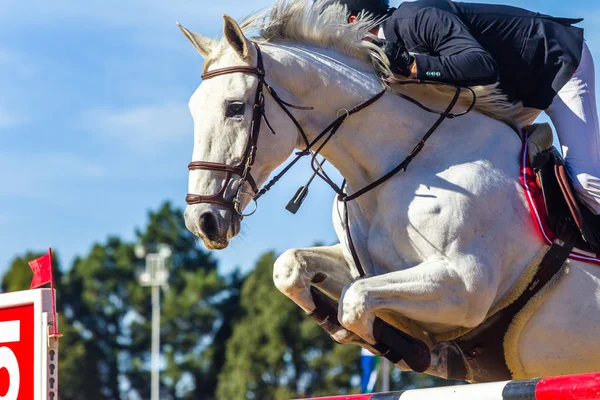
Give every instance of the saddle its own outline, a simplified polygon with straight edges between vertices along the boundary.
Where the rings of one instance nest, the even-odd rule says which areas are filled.
[[[548,124],[537,124],[526,128],[525,131],[529,134],[528,139],[529,157],[531,165],[536,175],[536,181],[543,194],[543,198],[550,229],[558,238],[565,229],[565,225],[575,225],[579,231],[580,235],[575,242],[575,247],[581,250],[596,254],[600,251],[600,216],[595,215],[584,205],[578,199],[574,194],[572,182],[566,170],[564,160],[559,152],[552,144],[552,130]]]

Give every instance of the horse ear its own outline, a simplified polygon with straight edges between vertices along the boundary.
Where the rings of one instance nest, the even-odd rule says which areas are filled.
[[[224,33],[225,37],[228,42],[238,54],[242,59],[247,59],[249,52],[249,46],[250,42],[244,35],[240,27],[237,22],[227,15],[223,15],[224,21]]]
[[[210,38],[190,31],[181,25],[182,24],[176,23],[186,37],[203,57],[207,58],[212,51],[216,44],[214,40]]]

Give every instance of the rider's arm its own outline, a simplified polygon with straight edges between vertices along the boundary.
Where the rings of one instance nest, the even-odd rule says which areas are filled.
[[[421,43],[430,50],[431,55],[415,54],[416,63],[416,78],[424,80],[433,80],[469,86],[492,84],[498,82],[498,67],[492,57],[471,34],[469,30],[456,15],[434,8],[424,8],[417,13],[413,19],[412,32]]]

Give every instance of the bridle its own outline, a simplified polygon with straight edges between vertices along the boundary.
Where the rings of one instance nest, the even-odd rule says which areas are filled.
[[[250,137],[246,145],[242,159],[238,165],[232,166],[227,164],[201,161],[192,161],[188,166],[188,170],[208,170],[225,172],[225,179],[222,187],[215,195],[204,195],[188,194],[186,197],[187,204],[213,203],[230,209],[241,215],[240,205],[244,185],[247,181],[256,195],[258,191],[256,183],[250,172],[254,163],[254,159],[256,154],[261,120],[264,115],[264,95],[263,91],[265,82],[265,75],[262,57],[260,50],[258,52],[257,68],[245,66],[231,67],[219,69],[202,74],[201,79],[206,80],[219,76],[234,73],[240,73],[253,74],[258,77],[258,82],[253,109],[253,113],[250,132]],[[240,176],[236,193],[232,201],[225,200],[225,193],[231,181],[234,174]]]
[[[192,161],[188,166],[188,170],[208,170],[225,172],[225,177],[222,188],[214,195],[207,195],[187,194],[186,201],[189,205],[205,203],[212,203],[232,210],[242,217],[253,214],[243,214],[240,208],[241,198],[244,194],[250,194],[255,202],[275,184],[297,161],[301,157],[310,154],[313,146],[326,134],[331,131],[335,132],[348,116],[363,109],[384,95],[384,89],[372,98],[360,104],[351,110],[345,110],[345,114],[340,116],[314,140],[310,143],[301,125],[287,107],[302,110],[310,110],[314,108],[293,105],[282,100],[273,87],[266,82],[262,53],[258,45],[253,43],[257,51],[257,67],[241,66],[229,67],[213,70],[202,74],[201,79],[206,80],[219,76],[235,73],[243,73],[255,75],[258,79],[254,103],[250,132],[250,136],[245,148],[242,159],[239,164],[234,166],[220,163],[201,161]],[[254,179],[251,174],[251,170],[254,164],[262,119],[274,135],[275,133],[265,113],[265,96],[264,91],[265,87],[270,95],[296,126],[302,137],[306,146],[305,150],[297,153],[298,157],[289,164],[279,175],[266,185],[263,189],[259,190]],[[237,190],[232,200],[228,201],[225,197],[225,193],[233,178],[233,174],[241,177],[237,182]],[[243,187],[246,182],[250,185],[253,193],[244,192]],[[318,154],[313,152],[313,159]]]
[[[208,170],[225,172],[225,179],[222,187],[215,195],[205,195],[187,194],[186,201],[189,205],[205,203],[212,203],[232,210],[242,218],[255,213],[256,207],[250,214],[244,214],[241,209],[241,197],[245,194],[250,194],[255,203],[263,195],[301,158],[312,154],[311,166],[315,174],[329,184],[338,195],[338,200],[345,203],[354,200],[385,182],[400,171],[405,171],[410,163],[422,149],[429,138],[446,118],[450,119],[467,114],[474,108],[476,101],[475,92],[470,88],[439,82],[412,80],[398,82],[396,85],[420,84],[424,83],[454,87],[456,91],[447,108],[442,112],[429,108],[409,96],[399,93],[397,95],[427,111],[440,116],[405,159],[397,166],[382,177],[349,195],[344,192],[345,181],[340,188],[329,178],[322,168],[316,157],[335,134],[348,117],[364,109],[378,100],[385,94],[386,90],[382,90],[369,99],[349,110],[341,108],[337,118],[310,142],[302,127],[287,107],[302,110],[310,110],[314,108],[293,105],[282,100],[273,87],[266,82],[262,55],[259,45],[253,42],[257,52],[257,67],[242,66],[230,67],[213,70],[202,74],[202,79],[207,80],[219,76],[236,73],[254,74],[258,79],[253,110],[249,139],[246,145],[242,159],[238,165],[232,166],[227,164],[193,160],[188,166],[188,170]],[[306,145],[305,149],[296,153],[296,157],[260,190],[251,174],[256,155],[261,123],[263,119],[271,132],[275,133],[265,114],[265,87],[270,95],[291,120],[299,131]],[[459,99],[463,88],[471,92],[472,102],[466,110],[456,114],[451,112]],[[350,250],[360,274],[364,277],[364,272],[361,266],[350,235],[348,211],[348,207],[344,207],[346,211],[344,217]],[[232,174],[240,176],[235,196],[229,201],[225,199],[225,193],[233,178]],[[249,183],[253,193],[243,192],[244,183]],[[312,150],[320,140],[324,139],[317,149]]]

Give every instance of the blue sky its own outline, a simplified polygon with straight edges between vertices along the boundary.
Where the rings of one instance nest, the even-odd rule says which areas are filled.
[[[128,0],[50,1],[19,0],[3,3],[0,15],[0,213],[0,275],[14,256],[28,249],[41,250],[51,246],[60,253],[63,265],[69,266],[74,256],[86,254],[93,242],[102,241],[113,234],[132,240],[134,228],[145,225],[147,212],[168,199],[183,209],[187,187],[187,167],[192,149],[192,122],[186,103],[200,81],[202,60],[175,26],[176,21],[197,32],[212,36],[220,35],[223,12],[237,18],[272,4],[270,0],[253,1],[227,0],[216,2],[184,0]],[[330,243],[336,240],[330,218],[333,195],[322,183],[313,184],[308,201],[295,217],[284,210],[285,204],[309,174],[306,164],[296,167],[270,194],[263,198],[256,215],[245,220],[241,236],[233,241],[228,249],[215,254],[225,272],[236,266],[250,267],[262,252],[310,245],[316,241]],[[600,60],[600,4],[595,0],[558,1],[506,0],[509,4],[559,16],[585,17],[586,38],[595,57]]]

